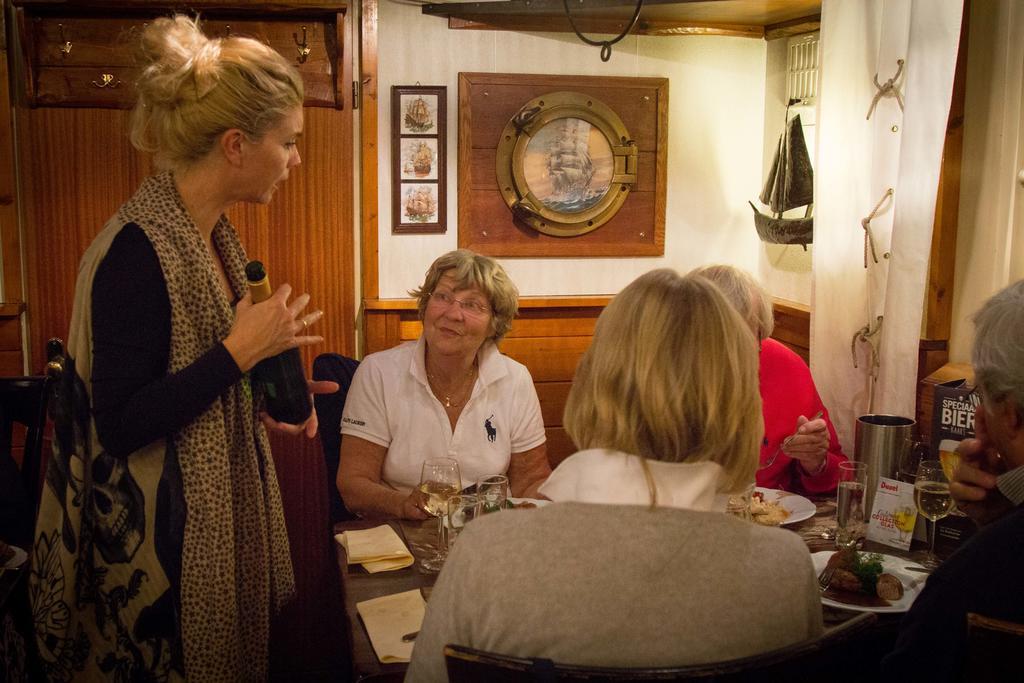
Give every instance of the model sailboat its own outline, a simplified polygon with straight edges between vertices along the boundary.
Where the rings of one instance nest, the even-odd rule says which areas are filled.
[[[779,140],[773,164],[760,197],[761,202],[770,208],[772,215],[765,215],[750,201],[750,205],[754,212],[755,226],[761,241],[778,244],[801,244],[806,250],[806,245],[813,242],[813,172],[803,133],[799,114],[789,121]],[[782,218],[784,212],[806,206],[804,218]]]

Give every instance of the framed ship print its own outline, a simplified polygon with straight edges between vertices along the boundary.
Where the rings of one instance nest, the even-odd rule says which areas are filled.
[[[445,233],[446,226],[446,86],[392,86],[392,232],[397,233]]]
[[[495,257],[631,257],[664,255],[668,135],[668,80],[664,78],[615,77],[572,75],[473,73],[459,73],[458,122],[458,246]]]

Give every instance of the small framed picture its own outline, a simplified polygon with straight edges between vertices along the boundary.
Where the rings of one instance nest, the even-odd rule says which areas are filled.
[[[394,233],[445,233],[446,227],[446,86],[416,86],[392,86],[392,229]]]

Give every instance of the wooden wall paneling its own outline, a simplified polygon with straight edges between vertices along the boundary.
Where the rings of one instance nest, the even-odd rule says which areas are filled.
[[[362,298],[375,299],[379,294],[378,192],[378,93],[377,62],[377,0],[362,0],[360,22],[360,64],[359,73],[361,160],[360,186],[361,190],[360,243]]]
[[[945,137],[939,181],[929,263],[926,302],[924,339],[949,341],[951,331],[960,189],[964,112],[966,88],[966,67],[969,27],[969,3],[965,3],[950,109]]]
[[[45,356],[45,343],[51,336],[66,339],[79,260],[92,239],[149,172],[150,162],[132,149],[128,141],[128,111],[56,108],[19,109],[19,149],[26,283],[27,324],[30,333],[27,354],[29,367],[37,367]]]
[[[8,83],[8,64],[6,42],[3,42],[0,52],[0,252],[2,256],[2,302],[0,306],[0,376],[16,376],[25,374],[22,340],[21,318],[24,311],[20,246],[16,192],[13,131]],[[0,16],[0,34],[5,23]],[[0,35],[0,43],[4,40]]]
[[[780,299],[773,299],[773,308],[775,324],[771,337],[784,344],[803,358],[805,363],[809,362],[810,341],[809,337],[810,317],[810,310],[808,306],[794,302]]]

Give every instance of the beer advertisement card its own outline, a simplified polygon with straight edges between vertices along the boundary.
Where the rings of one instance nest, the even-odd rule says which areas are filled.
[[[909,550],[917,517],[917,510],[914,500],[914,485],[897,480],[881,477],[875,493],[873,507],[868,526],[867,539],[905,550]]]

